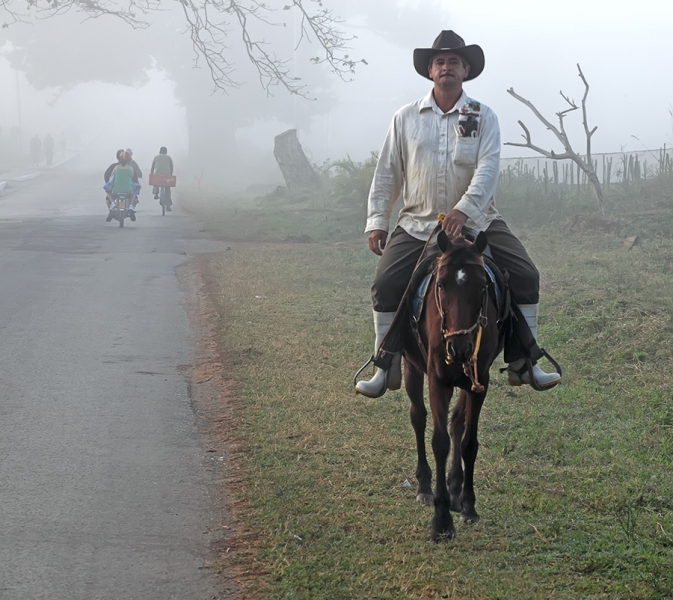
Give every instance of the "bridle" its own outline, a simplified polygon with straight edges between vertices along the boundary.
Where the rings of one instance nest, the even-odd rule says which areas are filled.
[[[446,327],[446,315],[442,307],[439,293],[438,266],[435,271],[435,279],[434,292],[437,308],[441,318],[441,324],[442,338],[445,344],[445,363],[450,366],[452,362],[449,351],[450,338],[460,335],[471,335],[476,331],[474,346],[474,350],[470,359],[466,362],[461,363],[465,374],[470,380],[472,384],[471,390],[480,393],[484,392],[484,387],[478,380],[477,360],[480,347],[483,329],[488,324],[488,319],[486,315],[486,311],[488,299],[488,282],[482,287],[482,300],[478,317],[475,323],[470,328],[453,331],[448,331]]]

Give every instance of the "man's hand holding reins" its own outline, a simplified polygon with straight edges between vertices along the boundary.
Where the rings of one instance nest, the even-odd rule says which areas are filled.
[[[386,245],[387,238],[388,236],[388,232],[383,230],[374,230],[370,232],[368,237],[369,249],[377,255],[381,256]]]
[[[445,233],[454,237],[459,237],[462,231],[462,229],[468,219],[467,215],[456,209],[454,209],[445,215],[442,227]]]

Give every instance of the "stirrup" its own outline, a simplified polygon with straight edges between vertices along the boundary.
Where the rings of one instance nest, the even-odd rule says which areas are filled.
[[[517,371],[512,371],[520,376],[525,372],[528,372],[529,378],[530,380],[528,384],[536,391],[546,391],[551,389],[560,383],[561,379],[558,380],[552,385],[545,387],[539,386],[533,375],[533,364],[529,356],[527,356],[523,367]],[[560,365],[544,348],[540,348],[541,351],[544,357],[547,358],[554,368],[557,374],[562,378],[562,369]],[[510,370],[509,366],[500,369],[501,374],[502,373]]]
[[[353,378],[353,384],[355,388],[355,392],[369,398],[378,398],[383,396],[388,390],[388,384],[389,370],[384,370],[384,383],[381,392],[375,395],[366,394],[361,391],[357,389],[358,379],[359,375],[371,364],[374,364],[375,356],[372,355],[368,361],[360,368]]]
[[[375,357],[373,354],[368,360],[356,373],[353,378],[353,384],[355,387],[357,383],[357,379],[366,368],[371,364],[373,364]]]

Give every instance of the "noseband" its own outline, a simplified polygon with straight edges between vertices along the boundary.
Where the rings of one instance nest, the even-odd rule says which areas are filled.
[[[449,351],[450,338],[460,335],[468,335],[472,334],[476,331],[473,353],[469,361],[461,363],[465,374],[470,380],[472,384],[471,390],[480,393],[484,392],[484,387],[479,383],[478,378],[477,362],[483,329],[487,324],[488,320],[486,314],[486,310],[488,299],[488,284],[485,284],[482,289],[482,300],[478,317],[476,322],[470,327],[466,329],[453,331],[448,331],[446,327],[446,315],[442,307],[439,293],[438,268],[435,274],[435,300],[441,319],[442,338],[445,344],[445,363],[451,366],[452,360]]]

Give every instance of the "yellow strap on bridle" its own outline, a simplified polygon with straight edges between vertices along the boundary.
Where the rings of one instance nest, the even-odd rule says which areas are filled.
[[[480,393],[484,392],[485,388],[478,380],[478,369],[477,365],[478,361],[478,354],[480,346],[483,327],[480,323],[478,329],[475,344],[475,350],[469,362],[469,367],[467,363],[463,363],[463,370],[465,374],[470,380],[472,384],[471,389],[474,392]]]

